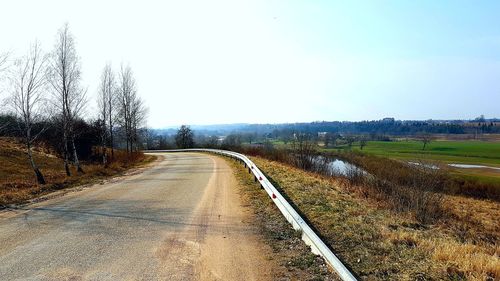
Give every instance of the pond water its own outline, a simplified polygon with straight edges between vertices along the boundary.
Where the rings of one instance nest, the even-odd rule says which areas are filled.
[[[491,169],[495,170],[500,171],[500,167],[496,167],[481,165],[468,164],[464,164],[450,163],[452,164],[447,164],[448,166],[456,168],[469,169],[479,169],[477,168]],[[428,168],[435,169],[440,169],[439,166],[431,164],[426,164],[418,162],[407,162],[412,165],[418,165],[416,166],[422,165]]]
[[[364,174],[368,174],[368,173],[355,165],[345,161],[338,159],[332,159],[328,164],[328,172],[332,175],[343,175],[345,176],[354,171],[357,172],[361,172]],[[476,168],[481,168],[492,169],[500,172],[500,167],[496,167],[481,165],[464,164],[452,163],[447,166],[458,168],[471,169]],[[435,169],[440,169],[438,165],[428,164],[417,162],[408,162],[409,164],[414,165],[423,165],[428,168]],[[324,158],[321,156],[317,156],[314,160],[318,162],[323,162]]]
[[[421,165],[427,168],[433,169],[436,170],[440,169],[439,167],[435,165],[422,163],[418,162],[408,162],[408,164],[419,166],[421,166]]]
[[[362,170],[356,166],[352,164],[338,159],[335,159],[329,163],[329,169],[333,172],[335,172],[343,175],[347,175],[347,173],[353,170],[357,170],[355,169]]]
[[[332,176],[337,175],[341,175],[346,176],[354,171],[355,172],[361,172],[367,176],[368,173],[355,165],[345,161],[338,159],[334,159],[328,163],[328,167],[329,171],[328,171]],[[447,165],[454,168],[473,169],[477,169],[479,168],[496,170],[496,171],[500,172],[500,167],[497,167],[482,165],[464,164],[452,163]],[[435,169],[435,170],[440,169],[438,165],[428,164],[417,162],[408,162],[409,164],[414,165],[423,165],[428,168]],[[325,159],[320,156],[315,159],[317,161],[322,161]]]
[[[329,161],[328,162],[328,172],[331,176],[340,175],[346,176],[353,173],[354,172],[360,172],[364,174],[368,173],[355,165],[345,161],[338,159],[334,158]],[[322,156],[317,156],[316,158],[315,156],[313,161],[320,165],[325,162],[325,158]]]
[[[492,169],[500,171],[500,167],[495,167],[482,165],[464,164],[448,164],[449,166],[457,168],[472,169],[477,168],[481,168]]]

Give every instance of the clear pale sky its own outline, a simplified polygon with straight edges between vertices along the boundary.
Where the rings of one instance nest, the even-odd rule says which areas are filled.
[[[117,70],[122,62],[130,64],[136,77],[139,94],[145,99],[150,111],[148,125],[157,128],[177,124],[265,123],[329,120],[353,120],[378,119],[389,116],[399,119],[444,119],[473,118],[483,113],[487,117],[500,117],[500,1],[263,1],[34,1],[17,0],[0,2],[0,51],[10,51],[14,55],[24,53],[33,40],[38,39],[46,51],[52,51],[57,30],[67,21],[76,39],[78,52],[82,60],[83,80],[89,91],[89,117],[97,103],[93,100],[101,72],[106,62],[110,61]]]

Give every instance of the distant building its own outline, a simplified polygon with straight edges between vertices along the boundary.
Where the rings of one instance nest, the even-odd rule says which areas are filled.
[[[385,123],[391,123],[395,122],[395,118],[389,117],[385,117],[387,118],[383,118],[381,121]]]
[[[319,138],[324,138],[327,134],[327,132],[319,132],[317,133],[318,137]]]
[[[255,142],[257,143],[247,144],[248,147],[254,147],[259,148],[264,147],[264,143],[260,142]]]

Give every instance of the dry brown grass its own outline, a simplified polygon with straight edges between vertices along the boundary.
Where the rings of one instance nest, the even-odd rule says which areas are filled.
[[[296,232],[284,218],[273,202],[269,198],[267,194],[260,188],[259,183],[255,183],[253,179],[240,164],[232,160],[227,161],[232,164],[236,177],[239,183],[239,190],[242,198],[243,204],[251,206],[254,215],[251,222],[257,224],[260,230],[263,240],[271,246],[273,252],[272,259],[280,266],[273,273],[273,280],[340,280],[327,266],[321,258],[311,253],[310,250],[301,239],[300,233]]]
[[[83,167],[85,174],[81,175],[77,173],[76,168],[72,168],[73,175],[70,178],[65,175],[64,167],[62,159],[56,157],[46,152],[46,149],[40,148],[35,148],[34,158],[45,178],[47,183],[46,185],[40,185],[36,183],[36,179],[32,170],[29,165],[28,159],[21,144],[14,139],[0,138],[0,206],[16,203],[21,203],[33,198],[46,194],[53,191],[73,186],[90,183],[96,180],[101,179],[122,173],[129,168],[150,162],[155,158],[152,156],[146,156],[142,154],[134,154],[132,158],[128,157],[121,151],[116,151],[115,156],[115,160],[106,168],[99,164],[87,163],[83,163]]]
[[[448,273],[454,273],[454,275],[471,280],[487,280],[488,277],[492,280],[496,277],[500,276],[500,260],[498,255],[500,250],[497,245],[496,250],[468,243],[460,243],[453,241],[441,239],[422,241],[422,246],[423,248],[427,247],[432,255],[432,259],[445,265]]]
[[[500,236],[498,219],[500,215],[500,203],[492,201],[455,196],[445,195],[443,203],[449,215],[433,225],[422,225],[409,213],[398,213],[390,210],[385,202],[362,196],[361,187],[359,192],[353,192],[354,188],[346,189],[339,181],[303,171],[292,167],[260,158],[253,158],[256,164],[281,187],[286,194],[317,230],[327,243],[354,271],[363,280],[496,280],[500,277],[499,272],[500,266],[498,241]]]

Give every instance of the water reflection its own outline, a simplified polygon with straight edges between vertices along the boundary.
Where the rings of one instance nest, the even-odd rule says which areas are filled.
[[[326,158],[323,156],[316,156],[313,160],[317,170],[325,174],[332,176],[350,176],[354,174],[360,174],[367,175],[368,173],[355,165],[337,158]]]

